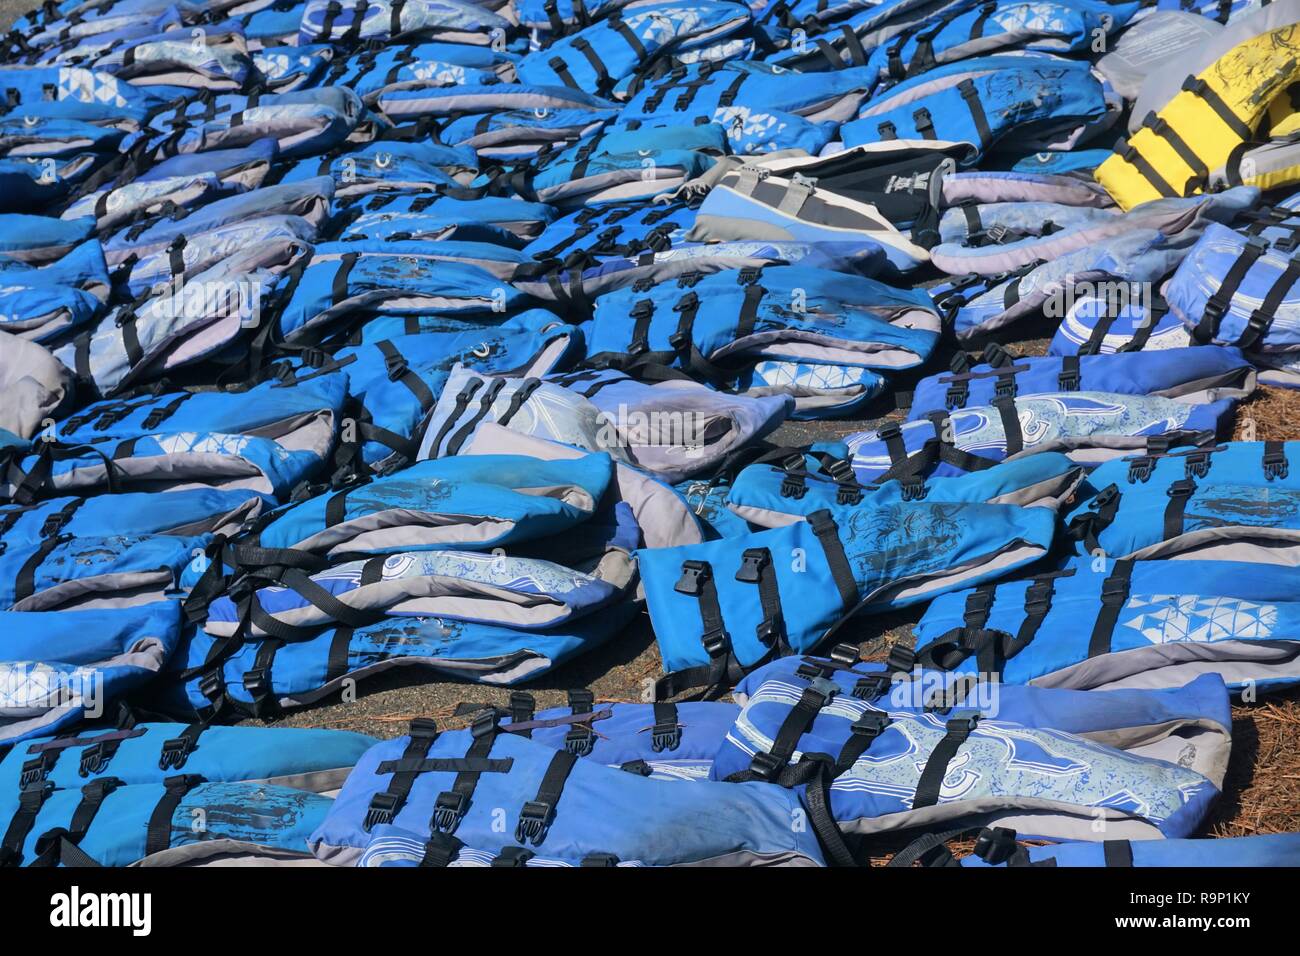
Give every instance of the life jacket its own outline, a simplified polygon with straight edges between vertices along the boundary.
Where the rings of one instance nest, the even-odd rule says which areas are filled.
[[[0,703],[0,747],[59,729],[102,714],[128,692],[140,687],[164,670],[181,640],[180,602],[168,600],[142,604],[50,610],[0,610],[6,637],[0,668],[6,693]]]
[[[1256,130],[1266,117],[1272,100],[1289,95],[1285,91],[1296,79],[1297,60],[1294,49],[1300,42],[1300,28],[1293,24],[1256,36],[1237,45],[1197,75],[1188,77],[1181,90],[1157,112],[1149,113],[1129,139],[1120,141],[1113,156],[1096,169],[1096,177],[1122,208],[1128,209],[1154,198],[1191,195],[1207,189],[1210,171],[1229,162],[1234,152],[1254,140]]]
[[[1300,513],[1294,488],[1299,472],[1292,472],[1290,464],[1300,453],[1292,441],[1237,442],[1186,448],[1152,437],[1144,454],[1114,461],[1097,468],[1088,480],[1096,495],[1080,503],[1066,521],[1080,554],[1095,554],[1099,548],[1109,557],[1146,559],[1167,558],[1287,564],[1294,549]]]
[[[1243,399],[1253,392],[1257,373],[1249,361],[1234,348],[1176,348],[1147,353],[1082,354],[1073,356],[1036,356],[1014,357],[997,348],[988,356],[993,361],[973,362],[963,353],[954,359],[951,371],[922,378],[912,394],[907,420],[920,420],[933,412],[990,404],[995,398],[1077,390],[1176,398],[1193,404],[1217,401],[1221,398]]]
[[[629,367],[651,362],[683,369],[697,379],[718,383],[733,379],[738,369],[760,358],[831,365],[853,365],[895,371],[916,367],[928,357],[938,339],[939,318],[924,291],[899,290],[872,279],[798,266],[774,266],[757,271],[723,272],[701,277],[698,282],[659,283],[644,291],[626,288],[597,297],[594,317],[587,327],[588,362]]]
[[[474,149],[481,158],[503,161],[521,158],[535,159],[576,141],[588,139],[598,133],[615,114],[612,109],[574,108],[553,109],[542,107],[531,110],[518,109],[452,118],[443,130],[444,138],[459,145]]]
[[[338,237],[345,242],[355,238],[405,240],[409,239],[466,241],[515,245],[536,239],[556,217],[556,211],[546,204],[529,202],[516,198],[484,197],[475,201],[424,193],[386,192],[354,200],[350,198],[337,203],[344,225]]]
[[[292,345],[313,345],[329,337],[350,319],[379,312],[410,314],[444,314],[448,312],[483,315],[507,315],[520,307],[523,296],[516,288],[471,265],[447,261],[437,256],[436,246],[415,240],[389,241],[380,239],[318,244],[276,321],[277,335]]]
[[[592,139],[557,154],[519,184],[521,194],[564,210],[611,200],[650,199],[670,193],[705,172],[713,163],[712,153],[721,151],[721,131],[711,125],[690,128],[696,142],[688,143],[689,148],[660,148],[654,143],[655,129],[624,134],[634,141],[626,151],[614,152],[605,146],[607,138]]]
[[[1137,352],[1153,353],[1165,350],[1181,352],[1194,344],[1187,329],[1171,311],[1163,296],[1154,293],[1148,302],[1142,302],[1140,297],[1091,294],[1082,289],[1074,298],[1049,344],[1048,355],[1068,357]],[[1251,362],[1257,361],[1252,353]]]
[[[159,85],[226,92],[242,90],[253,75],[253,65],[245,38],[241,31],[213,29],[205,33],[203,42],[196,45],[187,33],[182,38],[172,31],[139,38],[129,45],[107,52],[95,60],[95,67],[109,71],[119,79],[138,84]]]
[[[509,379],[482,375],[458,368],[449,377],[428,424],[420,454],[422,458],[455,454],[485,422],[493,422],[523,433],[597,451],[608,451],[616,460],[633,465],[669,483],[707,471],[734,450],[765,435],[787,417],[794,401],[788,394],[754,398],[716,392],[688,379],[673,379],[648,385],[613,369],[581,371],[539,378]]]
[[[312,87],[321,85],[332,59],[333,50],[327,46],[318,44],[303,47],[283,46],[264,46],[259,50],[250,52],[253,66],[261,78],[262,83],[269,91],[284,92]]]
[[[114,786],[106,780],[79,790],[34,787],[24,794],[26,805],[15,814],[5,858],[11,865],[148,866],[202,865],[226,858],[247,865],[274,865],[279,861],[303,861],[306,838],[325,820],[333,801],[328,797],[296,789],[243,782],[207,782],[198,774],[167,775],[160,783]]]
[[[1282,206],[1269,210],[1239,232],[1221,224],[1212,224],[1187,254],[1163,291],[1172,313],[1181,320],[1195,343],[1233,344],[1247,350],[1270,352],[1300,350],[1300,288],[1293,288],[1300,277],[1300,254],[1296,251],[1300,231],[1300,213]]]
[[[251,491],[220,491],[206,486],[170,491],[164,500],[149,492],[126,492],[82,498],[70,497],[51,498],[25,505],[15,504],[0,505],[0,547],[39,545],[44,540],[61,533],[78,537],[128,534],[194,536],[216,533],[231,534],[258,517],[270,502],[268,498]]]
[[[706,696],[732,684],[755,666],[775,657],[814,650],[849,616],[915,603],[969,580],[990,579],[1043,556],[1050,546],[1056,519],[1052,508],[892,500],[870,510],[842,506],[812,512],[802,521],[742,536],[677,548],[643,549],[637,554],[647,604],[667,676],[656,685],[657,699],[675,696],[688,688],[706,688]]]
[[[1106,115],[1107,107],[1101,84],[1091,75],[1087,64],[1039,54],[979,57],[933,68],[868,99],[859,110],[858,118],[841,127],[841,137],[849,147],[893,139],[930,139],[971,144],[975,149],[968,162],[972,162],[1005,138],[1032,129],[1033,136],[1044,137],[1052,130],[1066,131],[1096,122]]]
[[[743,702],[742,714],[715,758],[713,776],[724,781],[767,781],[800,794],[833,866],[857,863],[844,836],[867,837],[901,830],[1002,823],[1016,826],[1035,839],[1093,838],[1092,821],[1104,817],[1108,839],[1185,837],[1200,827],[1221,788],[1231,740],[1228,698],[1221,680],[1210,674],[1172,690],[1073,691],[1002,684],[995,697],[965,683],[951,684],[922,669],[899,673],[886,666],[857,663],[847,654],[837,658],[791,658],[777,661],[748,676],[736,691]],[[1125,798],[1117,801],[1115,784],[1123,779]]]
[[[1188,867],[1243,868],[1295,866],[1300,860],[1300,833],[1280,833],[1206,839],[1134,840],[1106,840],[1098,842],[1068,842],[1043,846],[1020,845],[1015,829],[998,827],[927,834],[898,853],[888,866],[910,866],[917,862],[928,867],[962,866],[967,867],[1003,866],[1076,867]],[[974,836],[976,841],[972,854],[958,860],[945,844],[959,837]]]
[[[303,44],[336,41],[348,42],[373,39],[402,41],[416,38],[471,45],[488,46],[497,36],[503,42],[513,35],[513,23],[480,5],[456,0],[378,0],[372,3],[345,3],[338,0],[308,0],[302,8],[299,42]]]
[[[372,108],[380,92],[389,89],[413,88],[418,86],[469,87],[500,83],[520,57],[506,50],[455,43],[423,42],[405,44],[384,42],[366,45],[345,55],[339,55],[335,48],[326,79],[327,83],[346,86],[358,94]]]
[[[1285,620],[1294,608],[1285,568],[1227,561],[1115,561],[1076,556],[1059,571],[1049,571],[1029,579],[947,594],[935,600],[915,629],[918,661],[925,666],[991,680],[1084,690],[1178,686],[1200,674],[1217,673],[1232,691],[1286,689],[1300,680],[1300,647],[1289,640]]]
[[[863,486],[857,481],[845,446],[814,447],[804,454],[775,452],[740,470],[725,493],[725,506],[750,524],[761,527],[780,527],[821,509],[846,505],[867,509],[902,501],[967,502],[1056,508],[1074,492],[1083,470],[1060,453],[1045,452],[1002,463],[965,475],[925,479],[920,474]]]
[[[749,8],[741,4],[712,2],[708,0],[670,0],[653,4],[629,3],[608,16],[525,57],[516,65],[516,72],[522,82],[539,85],[560,85],[604,93],[615,83],[668,52],[684,51],[732,34],[750,22]]]
[[[1163,397],[1096,392],[1069,391],[998,397],[990,405],[929,414],[926,418],[897,425],[891,422],[874,431],[852,434],[842,439],[852,454],[854,471],[862,482],[916,474],[953,475],[988,467],[988,463],[1044,451],[1060,451],[1088,467],[1145,447],[1152,436],[1163,436],[1168,443],[1183,435],[1216,432],[1236,405],[1231,397],[1197,405]]]
[[[312,629],[338,623],[358,628],[388,617],[439,617],[501,625],[528,630],[559,626],[622,600],[635,584],[636,572],[631,555],[639,536],[630,509],[620,503],[606,516],[563,538],[498,554],[461,550],[403,551],[343,562],[313,574],[293,565],[274,564],[236,580],[228,594],[210,603],[204,629],[213,636],[230,638],[242,635],[306,638]]]
[[[270,381],[244,392],[182,392],[94,403],[56,426],[53,436],[30,454],[11,454],[6,464],[6,496],[21,504],[62,491],[117,490],[135,485],[164,490],[198,481],[215,488],[243,488],[279,499],[322,467],[333,445],[346,390],[346,375],[337,374],[289,388]]]
[[[699,782],[691,784],[645,778],[513,733],[500,733],[490,711],[471,730],[440,732],[431,720],[413,721],[410,735],[377,745],[362,758],[310,843],[318,858],[337,865],[353,865],[372,841],[389,832],[380,827],[395,826],[425,840],[424,865],[449,865],[466,845],[513,866],[526,861],[536,852],[580,860],[594,855],[656,866],[707,862],[723,865],[822,864],[816,837],[805,828],[791,828],[789,821],[799,805],[792,795],[776,788]],[[505,808],[515,825],[501,832],[494,808]],[[650,837],[668,830],[676,834],[670,842]],[[705,829],[695,825],[703,813],[713,822]]]
[[[94,231],[94,220],[89,217],[63,219],[44,216],[9,213],[0,215],[0,253],[4,256],[32,266],[59,260],[74,248],[91,237]]]
[[[311,630],[307,636],[290,640],[279,637],[218,638],[201,631],[183,635],[163,701],[169,712],[202,715],[209,719],[230,714],[269,719],[295,708],[348,697],[359,681],[393,668],[413,667],[454,678],[494,685],[511,685],[534,678],[623,634],[640,613],[640,605],[630,600],[606,606],[599,611],[546,628],[525,630],[504,624],[431,616],[390,617],[359,627],[336,625]]]

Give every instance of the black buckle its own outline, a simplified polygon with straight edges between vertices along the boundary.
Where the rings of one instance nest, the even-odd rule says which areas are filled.
[[[39,756],[28,760],[22,764],[20,775],[20,786],[25,787],[31,784],[44,780],[49,771],[51,762],[44,753]]]
[[[1120,494],[1117,486],[1113,484],[1100,491],[1093,500],[1096,505],[1100,507],[1109,506]]]
[[[909,475],[899,479],[902,501],[916,501],[924,499],[928,494],[928,488],[920,475]]]
[[[539,801],[527,801],[523,807],[514,833],[517,843],[531,842],[535,847],[544,840],[554,816],[554,810],[551,804]]]
[[[951,410],[964,407],[969,399],[969,388],[967,382],[963,381],[949,386],[946,393],[945,400],[946,407]]]
[[[644,777],[650,777],[654,772],[653,767],[643,759],[638,758],[624,763],[618,767],[622,771],[632,773]]]
[[[201,677],[198,683],[198,688],[203,697],[215,705],[224,695],[225,688],[223,676],[219,668],[208,672]]]
[[[680,577],[674,588],[677,593],[697,597],[702,593],[703,587],[711,578],[712,571],[707,562],[695,560],[688,560],[683,563]]]
[[[1265,453],[1263,460],[1263,469],[1266,480],[1283,479],[1287,478],[1289,473],[1289,463],[1284,451],[1279,450]]]
[[[878,428],[876,434],[878,439],[882,441],[888,441],[901,435],[901,428],[898,422],[891,421]]]
[[[499,716],[495,709],[487,709],[480,712],[475,715],[469,728],[473,739],[478,739],[497,732]]]
[[[915,649],[897,644],[892,646],[886,662],[891,671],[908,672],[912,671],[915,665]]]
[[[80,777],[88,777],[103,771],[116,751],[116,747],[109,748],[104,741],[100,741],[82,750],[78,771]]]
[[[822,698],[822,702],[819,706],[819,709],[823,707],[839,694],[841,689],[834,681],[824,676],[818,676],[810,681],[809,687],[805,690],[805,694],[813,693]]]
[[[878,673],[862,677],[856,683],[851,692],[851,696],[857,699],[867,701],[875,700],[884,694],[889,688],[892,682],[890,675],[886,673]]]
[[[1035,581],[1026,590],[1024,610],[1031,613],[1042,607],[1048,606],[1049,598],[1053,591],[1050,581]]]
[[[81,791],[84,797],[100,803],[106,796],[125,784],[120,778],[112,777],[105,777],[86,784],[82,787]]]
[[[866,736],[870,739],[875,739],[888,727],[891,721],[887,713],[869,710],[862,713],[850,726],[850,733],[854,735],[861,735]]]
[[[1081,377],[1078,369],[1069,369],[1061,372],[1058,376],[1058,389],[1061,391],[1076,391],[1080,389],[1081,383]]]
[[[772,754],[765,751],[760,751],[751,759],[750,772],[764,780],[771,780],[778,775],[785,764]]]
[[[158,764],[160,769],[165,770],[182,768],[195,748],[195,741],[188,737],[177,737],[166,740],[163,744]]]
[[[967,735],[976,728],[982,716],[977,712],[958,713],[946,721],[945,729],[950,733],[955,733]]]
[[[55,789],[52,781],[38,780],[24,784],[19,795],[19,808],[33,814],[38,811]]]
[[[580,867],[614,867],[618,865],[618,857],[610,853],[593,853],[584,857],[580,863]]]
[[[1189,478],[1204,478],[1208,473],[1210,466],[1210,456],[1208,452],[1201,451],[1188,454],[1185,460],[1185,476]]]
[[[1170,498],[1181,497],[1188,497],[1197,490],[1197,486],[1194,481],[1189,478],[1183,478],[1174,482],[1167,488],[1166,493]]]
[[[1150,479],[1156,460],[1148,456],[1141,456],[1130,461],[1127,479],[1130,484],[1140,482],[1144,483]]]
[[[1103,604],[1108,605],[1122,604],[1127,598],[1129,587],[1128,578],[1111,575],[1103,581],[1100,598]]]
[[[861,489],[857,487],[842,484],[837,488],[836,501],[838,505],[856,505],[861,503],[863,495]]]
[[[770,564],[770,554],[766,548],[751,548],[743,552],[741,566],[734,577],[737,581],[747,583],[756,583],[760,582],[762,570]]]
[[[382,792],[374,795],[371,800],[364,819],[363,828],[368,831],[377,825],[391,823],[400,807],[403,799],[398,795],[386,792]]]
[[[567,733],[565,739],[565,750],[576,757],[584,757],[589,755],[594,748],[595,736],[590,726],[583,725],[572,727]]]
[[[767,647],[773,646],[784,631],[783,618],[778,614],[763,619],[756,627],[756,636],[760,643]]]
[[[244,673],[242,680],[244,688],[254,700],[261,700],[269,694],[271,689],[267,667],[255,667]]]
[[[652,749],[656,754],[665,750],[674,751],[680,746],[682,733],[681,725],[674,723],[663,722],[655,724],[652,730]]]
[[[847,665],[851,666],[855,664],[859,661],[861,655],[860,648],[856,645],[845,643],[840,643],[833,646],[830,650],[829,655],[832,660]]]
[[[443,791],[437,795],[431,823],[434,830],[441,833],[450,834],[454,833],[469,806],[470,801],[464,794],[453,791]]]
[[[977,837],[973,852],[977,856],[989,863],[995,865],[1006,861],[1018,847],[1016,841],[1016,830],[1009,828],[1003,827],[983,828]]]
[[[743,285],[750,284],[758,280],[761,275],[762,271],[760,267],[747,266],[739,270],[737,274],[737,283]]]
[[[711,659],[716,658],[727,652],[731,644],[728,632],[721,626],[716,626],[704,632],[701,639],[703,646]]]
[[[56,512],[46,517],[41,527],[40,534],[42,538],[50,538],[59,534],[66,523],[69,519],[70,515],[63,512]]]
[[[400,353],[392,353],[384,355],[385,367],[389,381],[397,381],[408,371],[409,367],[405,358]]]
[[[791,475],[787,473],[781,484],[780,493],[782,497],[800,500],[806,495],[807,487],[804,476],[800,474]]]

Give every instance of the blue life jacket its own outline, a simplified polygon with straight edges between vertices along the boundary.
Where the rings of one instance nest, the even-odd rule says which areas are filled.
[[[744,701],[742,713],[715,758],[713,777],[733,781],[769,781],[800,793],[832,862],[843,866],[855,862],[843,835],[873,835],[902,829],[1015,821],[1037,839],[1093,839],[1095,819],[1104,818],[1107,838],[1185,837],[1200,827],[1220,790],[1230,745],[1231,718],[1223,682],[1211,674],[1172,690],[1073,691],[1001,684],[994,695],[961,684],[949,685],[922,669],[900,674],[880,665],[854,663],[848,655],[839,659],[793,658],[777,661],[748,676],[737,691]]]
[[[16,259],[0,259],[0,329],[36,342],[47,342],[70,330],[87,324],[103,313],[111,286],[102,248],[98,240],[87,240],[47,266],[33,266]]]
[[[1300,524],[1300,469],[1292,473],[1289,463],[1300,460],[1300,450],[1294,442],[1229,442],[1217,445],[1151,441],[1143,454],[1106,463],[1090,474],[1089,485],[1097,491],[1093,497],[1080,503],[1066,519],[1080,553],[1094,555],[1099,551],[1112,558],[1190,558],[1289,564]]]
[[[426,841],[423,865],[449,865],[466,845],[517,865],[536,853],[580,860],[597,856],[658,866],[708,862],[725,865],[822,864],[815,835],[790,823],[799,806],[793,795],[774,787],[701,782],[686,786],[678,782],[644,778],[512,733],[499,733],[492,714],[469,730],[440,733],[432,721],[415,720],[410,735],[376,745],[358,764],[311,842],[316,857],[339,866],[352,864],[389,823]],[[509,815],[505,833],[496,822],[501,808]],[[702,815],[711,821],[708,827],[697,826]]]
[[[490,197],[468,200],[421,192],[385,192],[354,200],[350,197],[337,204],[345,222],[339,236],[342,241],[357,238],[402,241],[410,239],[462,241],[519,245],[537,238],[556,217],[556,211],[546,204],[528,202],[518,198]],[[522,256],[512,261],[528,261],[528,257]]]
[[[1285,568],[1226,561],[1104,561],[1077,556],[1061,569],[1030,578],[945,595],[936,600],[916,627],[918,659],[924,666],[1003,681],[1082,690],[1177,686],[1202,673],[1218,673],[1232,691],[1284,689],[1300,681],[1300,648],[1288,640],[1287,617],[1294,608]]]
[[[477,4],[452,0],[380,0],[362,7],[331,3],[326,0],[308,0],[303,7],[299,36],[299,43],[368,40],[398,40],[417,38],[486,46],[496,37],[505,39],[514,32],[511,22]]]
[[[167,534],[185,537],[219,532],[230,533],[258,517],[271,500],[252,491],[221,491],[204,486],[170,491],[164,500],[149,492],[127,492],[83,498],[69,497],[52,498],[25,505],[0,505],[0,542],[5,547],[36,544],[53,535],[67,533],[76,537],[93,535],[140,534]]]
[[[1138,354],[1133,352],[1051,357],[1028,356],[1017,358],[1000,351],[993,354],[994,362],[970,363],[963,353],[950,371],[923,378],[914,389],[908,420],[918,420],[933,412],[990,404],[997,397],[1073,391],[1073,390],[1168,397],[1192,403],[1215,401],[1221,397],[1244,398],[1254,390],[1255,371],[1249,361],[1235,348],[1180,348]]]
[[[138,688],[163,670],[180,642],[181,619],[179,602],[170,600],[126,606],[48,611],[0,611],[6,634],[0,669],[6,691],[0,703],[0,747],[100,716],[125,693]]]
[[[767,659],[815,649],[847,618],[861,611],[878,611],[921,601],[972,579],[987,580],[1042,557],[1051,546],[1056,522],[1054,509],[1002,505],[895,501],[870,510],[847,507],[820,510],[795,523],[738,537],[673,548],[642,549],[637,554],[647,605],[667,675],[656,688],[659,698],[671,697],[690,687],[716,688],[728,685]]]
[[[1021,846],[1015,843],[1015,831],[998,828],[979,835],[975,853],[954,864],[969,867],[998,866],[1123,867],[1158,867],[1237,868],[1294,867],[1300,863],[1300,833],[1278,833],[1206,839],[1132,840],[1106,840],[1098,843],[1072,842],[1040,846]],[[953,856],[944,849],[937,859],[925,861],[926,866],[946,866]],[[930,851],[933,841],[928,841],[922,852]]]

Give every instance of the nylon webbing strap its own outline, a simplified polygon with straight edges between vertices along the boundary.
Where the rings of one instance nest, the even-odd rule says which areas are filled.
[[[534,800],[524,803],[515,830],[515,839],[520,843],[528,842],[536,846],[543,842],[552,823],[566,782],[579,758],[565,750],[555,752],[546,770]]]
[[[839,536],[839,529],[829,510],[821,509],[808,515],[807,520],[810,527],[823,549],[833,579],[840,596],[844,611],[848,613],[854,610],[858,602],[858,587],[846,554]]]
[[[1100,596],[1101,608],[1097,616],[1089,642],[1088,657],[1090,659],[1110,652],[1113,633],[1120,612],[1129,597],[1134,560],[1124,559],[1115,563],[1111,574],[1103,582]]]
[[[1146,158],[1127,140],[1121,139],[1115,145],[1114,152],[1135,168],[1162,197],[1171,198],[1181,195],[1159,173]]]
[[[654,723],[652,727],[652,750],[657,753],[676,750],[680,745],[682,732],[676,704],[665,702],[654,702],[653,707]]]
[[[839,686],[825,677],[817,676],[812,679],[785,717],[773,740],[772,749],[755,753],[748,771],[733,776],[737,781],[741,779],[775,781],[782,774],[802,737],[812,725],[820,711],[839,693]]]
[[[164,792],[152,813],[148,824],[145,853],[145,857],[169,848],[171,844],[174,816],[183,798],[203,782],[203,777],[193,774],[187,774],[166,777],[163,781]]]
[[[1024,450],[1024,437],[1014,399],[1007,396],[995,398],[991,403],[998,411],[1005,436],[1006,452],[1008,457],[1019,453]]]
[[[1201,319],[1194,328],[1192,336],[1198,343],[1205,344],[1211,341],[1218,332],[1220,324],[1244,278],[1255,262],[1265,254],[1268,248],[1267,241],[1258,236],[1252,236],[1247,239],[1241,252],[1224,276],[1217,289],[1206,302]]]
[[[1252,139],[1252,131],[1248,125],[1234,114],[1217,92],[1210,88],[1206,81],[1190,75],[1182,84],[1182,90],[1189,92],[1210,106],[1218,116],[1240,139],[1247,140]]]
[[[951,761],[976,727],[980,718],[978,712],[955,715],[945,724],[946,732],[929,756],[918,782],[912,806],[913,810],[936,805],[940,796],[941,787]]]
[[[0,842],[0,866],[18,866],[23,859],[22,850],[28,836],[44,803],[54,792],[54,784],[42,779],[25,784],[19,793],[18,807],[11,818],[4,835]]]
[[[454,399],[454,405],[450,413],[440,427],[431,445],[431,457],[439,457],[443,455],[442,444],[446,437],[464,412],[473,396],[484,384],[484,379],[470,378],[462,387]]]
[[[1169,501],[1165,509],[1163,519],[1163,541],[1169,541],[1183,533],[1185,513],[1190,498],[1198,488],[1196,484],[1191,478],[1182,478],[1172,483],[1167,490]]]
[[[965,79],[958,84],[957,88],[968,108],[979,139],[979,145],[982,150],[992,141],[992,135],[984,108],[979,98],[979,93],[972,79]]]
[[[765,548],[753,548],[743,552],[741,566],[735,576],[737,581],[757,585],[760,605],[762,609],[763,618],[756,628],[756,637],[765,647],[785,650],[789,647],[785,637],[784,620],[776,572],[770,550]]]
[[[373,795],[362,826],[368,831],[376,825],[391,823],[403,806],[420,772],[407,770],[403,772],[394,772],[386,790]],[[435,721],[418,718],[412,721],[410,728],[410,738],[402,754],[402,761],[421,760],[427,756],[439,733]]]
[[[1107,840],[1102,843],[1104,863],[1106,867],[1117,867],[1130,868],[1134,866],[1132,846],[1128,840]]]
[[[1247,349],[1253,348],[1267,335],[1278,310],[1286,296],[1300,279],[1300,254],[1289,259],[1287,266],[1279,275],[1266,294],[1260,306],[1252,312],[1245,327],[1235,344],[1238,348]]]
[[[84,838],[107,796],[126,783],[119,778],[107,777],[92,782],[82,787],[82,797],[73,813],[67,829],[57,829],[43,834],[34,845],[36,857],[32,862],[32,866],[53,866],[60,862],[67,866],[77,865],[63,853],[62,839],[76,846]]]

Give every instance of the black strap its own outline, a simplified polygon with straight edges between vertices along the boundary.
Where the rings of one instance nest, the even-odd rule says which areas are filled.
[[[998,411],[1005,436],[1006,452],[1008,457],[1024,451],[1024,438],[1014,398],[1006,396],[994,398],[991,404]]]
[[[431,445],[431,457],[441,457],[441,448],[444,440],[464,412],[473,396],[484,384],[484,380],[479,378],[470,378],[462,387],[455,397],[453,408],[440,427]]]
[[[1289,474],[1289,461],[1285,452],[1285,443],[1281,441],[1264,441],[1262,464],[1265,480],[1286,479]]]
[[[1185,513],[1190,498],[1198,488],[1196,484],[1191,478],[1182,478],[1170,484],[1166,491],[1169,501],[1165,508],[1163,520],[1163,541],[1169,541],[1183,533]]]
[[[523,804],[515,831],[515,839],[520,843],[530,842],[536,847],[543,842],[554,819],[557,805],[562,795],[564,785],[579,759],[565,749],[555,752],[546,770],[534,800]]]
[[[751,548],[743,552],[741,566],[735,577],[738,582],[757,584],[763,617],[756,629],[756,635],[761,644],[782,654],[790,652],[786,635],[781,600],[774,563],[770,550],[766,548]]]
[[[1119,867],[1130,868],[1134,866],[1132,846],[1128,840],[1107,840],[1102,843],[1104,863],[1106,867]]]
[[[1212,108],[1222,121],[1236,134],[1239,139],[1248,140],[1252,138],[1252,130],[1246,123],[1236,116],[1219,95],[1211,88],[1205,80],[1190,76],[1182,84],[1182,90],[1192,93]]]
[[[159,770],[179,770],[183,768],[189,757],[197,747],[199,739],[208,728],[209,724],[199,722],[187,725],[179,736],[163,741],[158,762]]]
[[[1113,633],[1120,611],[1128,599],[1131,585],[1131,576],[1134,563],[1133,559],[1123,559],[1115,562],[1112,572],[1103,582],[1100,595],[1101,607],[1096,619],[1089,643],[1088,658],[1090,659],[1110,652]]]
[[[1122,159],[1134,167],[1163,198],[1172,198],[1182,194],[1173,188],[1157,171],[1146,158],[1127,140],[1121,139],[1116,143],[1114,150]]]
[[[841,691],[834,681],[822,676],[814,676],[803,690],[799,699],[786,714],[774,738],[770,750],[755,753],[748,770],[730,775],[727,779],[732,782],[760,780],[786,785],[790,783],[787,766],[801,739],[812,725],[818,715]]]
[[[1265,296],[1259,308],[1253,311],[1235,345],[1242,349],[1251,349],[1258,345],[1266,336],[1282,302],[1300,277],[1300,254],[1290,258],[1286,267],[1279,275]]]
[[[676,750],[681,744],[682,728],[679,722],[677,705],[669,702],[654,702],[653,707],[654,723],[652,729],[652,748],[655,753]]]
[[[432,831],[449,835],[453,834],[471,805],[473,796],[481,777],[481,772],[467,769],[458,772],[450,789],[442,792],[436,797],[430,827]],[[488,710],[475,720],[471,728],[472,739],[465,758],[474,760],[487,758],[495,741],[498,729],[495,711]]]
[[[980,718],[979,713],[968,713],[954,716],[947,721],[945,736],[938,742],[928,758],[918,782],[912,806],[914,810],[932,806],[938,803],[941,787],[951,761],[976,727]]]
[[[833,579],[840,596],[843,608],[846,613],[854,611],[858,602],[858,587],[842,543],[839,537],[838,527],[829,510],[821,509],[808,515],[807,522],[822,547]]]
[[[405,803],[420,771],[403,770],[394,772],[386,790],[372,796],[363,824],[364,829],[370,831],[375,825],[391,823]],[[418,760],[425,758],[439,734],[436,723],[430,719],[418,718],[412,721],[410,728],[410,738],[402,754],[402,761]]]
[[[26,784],[21,788],[17,809],[11,819],[3,837],[0,841],[0,866],[17,866],[22,862],[23,856],[22,850],[40,811],[46,800],[54,793],[54,784],[41,778]]]
[[[1207,344],[1218,334],[1220,324],[1245,276],[1256,261],[1264,255],[1269,247],[1267,241],[1258,236],[1250,236],[1246,241],[1242,251],[1224,276],[1218,288],[1209,298],[1204,307],[1202,317],[1193,330],[1192,336],[1198,343]]]
[[[169,848],[171,844],[174,815],[182,799],[205,780],[200,776],[193,774],[168,776],[163,781],[164,792],[152,813],[148,824],[145,853],[146,857]]]
[[[990,129],[985,111],[979,97],[979,93],[972,79],[966,79],[957,84],[957,89],[968,107],[979,139],[979,146],[982,150],[991,143],[993,137]]]

